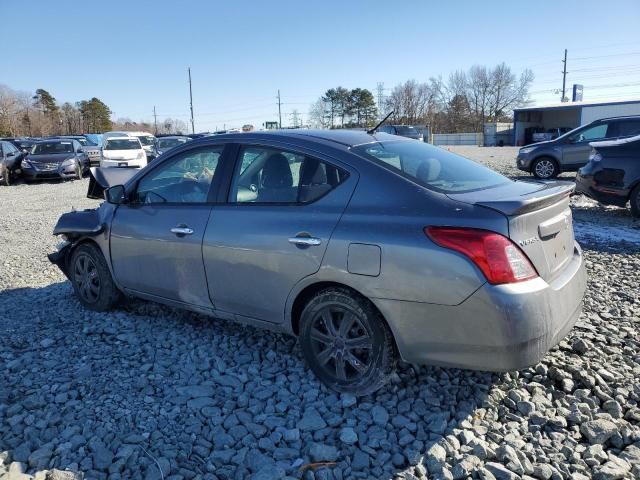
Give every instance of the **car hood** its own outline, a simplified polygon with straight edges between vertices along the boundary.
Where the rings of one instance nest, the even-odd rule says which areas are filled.
[[[26,157],[30,162],[39,163],[60,163],[67,159],[74,158],[75,155],[72,153],[61,153],[57,154],[48,154],[36,155],[30,154]]]
[[[522,148],[528,148],[544,146],[551,145],[555,143],[555,139],[553,140],[548,140],[534,143],[523,146]]]

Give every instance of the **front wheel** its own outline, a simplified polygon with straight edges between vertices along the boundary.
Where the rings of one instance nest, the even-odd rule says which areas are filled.
[[[551,158],[547,157],[543,157],[538,159],[533,163],[532,172],[536,178],[545,179],[555,178],[559,173],[559,169],[557,163]]]
[[[640,218],[640,183],[633,190],[630,196],[630,204],[632,215],[637,218]]]
[[[73,251],[69,267],[70,278],[76,295],[83,306],[94,311],[105,311],[110,309],[116,304],[120,297],[120,292],[112,279],[110,271],[104,257],[96,245],[90,243],[86,243],[79,246]]]
[[[368,300],[346,288],[329,288],[319,292],[307,303],[301,315],[300,343],[304,357],[310,368],[325,385],[338,392],[349,393],[359,396],[370,394],[381,388],[386,382],[395,369],[397,357],[391,332],[380,314]]]
[[[81,180],[83,176],[81,163],[77,162],[76,164],[75,175],[77,180]]]

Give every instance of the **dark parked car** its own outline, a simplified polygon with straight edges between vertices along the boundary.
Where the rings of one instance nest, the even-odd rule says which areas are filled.
[[[23,176],[26,180],[30,180],[52,178],[75,178],[80,179],[88,170],[90,166],[87,154],[83,151],[80,143],[73,139],[50,139],[37,142],[30,153],[21,161],[21,168]]]
[[[545,179],[556,177],[559,173],[567,171],[576,171],[587,163],[591,150],[590,142],[608,139],[623,138],[640,134],[640,116],[629,116],[600,119],[566,133],[553,140],[532,144],[520,149],[517,158],[517,167],[521,170],[531,173],[538,178]]]
[[[161,155],[172,148],[183,144],[187,142],[193,140],[187,136],[165,136],[157,138],[155,147],[158,155]]]
[[[101,150],[99,145],[95,143],[89,138],[82,135],[69,135],[65,136],[56,137],[58,138],[73,139],[78,141],[81,145],[84,152],[88,155],[91,166],[99,166],[101,157]]]
[[[26,153],[22,152],[9,141],[0,141],[0,184],[2,185],[9,186],[20,171],[21,162]]]
[[[37,140],[28,138],[2,138],[1,141],[7,141],[11,143],[22,152],[26,153],[30,152],[33,146]]]
[[[420,141],[424,141],[424,135],[417,128],[413,126],[403,125],[382,125],[378,130],[378,131],[395,135],[402,136],[408,138],[415,139]]]
[[[611,141],[595,142],[591,144],[593,151],[587,164],[579,170],[576,177],[577,191],[586,195],[602,203],[624,207],[629,201],[632,213],[635,217],[640,217],[640,135],[629,138]]]
[[[53,231],[67,240],[49,257],[69,278],[81,304],[98,312],[112,308],[123,293],[299,336],[303,356],[317,376],[334,390],[364,395],[381,387],[393,372],[397,356],[410,363],[426,363],[498,371],[519,369],[534,364],[567,334],[580,315],[586,280],[582,251],[574,240],[569,199],[573,185],[513,181],[479,164],[428,144],[391,135],[341,130],[283,130],[212,136],[185,143],[142,169],[94,169],[88,190],[93,198],[103,191],[107,201],[95,209],[63,214]]]

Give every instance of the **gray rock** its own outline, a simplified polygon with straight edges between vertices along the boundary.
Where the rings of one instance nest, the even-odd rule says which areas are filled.
[[[28,462],[30,468],[39,470],[48,467],[49,462],[53,454],[52,450],[47,447],[43,447],[36,450],[29,455]]]
[[[336,461],[338,457],[338,450],[333,446],[313,442],[309,449],[309,455],[312,461],[316,462],[329,461]]]
[[[319,430],[326,427],[327,425],[325,421],[318,411],[314,408],[310,408],[305,411],[303,416],[299,422],[297,426],[300,431],[314,431]]]
[[[42,348],[47,348],[55,344],[55,340],[54,340],[50,338],[46,338],[39,342]]]
[[[339,437],[342,443],[349,445],[355,444],[358,440],[358,434],[350,427],[346,427],[341,430]]]
[[[386,409],[382,406],[376,405],[371,409],[371,413],[372,419],[375,424],[383,426],[387,424],[389,420],[389,415]]]
[[[613,455],[610,455],[610,460],[600,467],[595,468],[595,472],[593,476],[594,480],[616,480],[624,478],[631,469],[631,465],[624,460]]]
[[[511,471],[501,464],[493,462],[489,462],[485,464],[485,469],[489,471],[497,480],[518,480],[522,477]]]
[[[432,474],[437,473],[441,471],[445,464],[446,456],[446,452],[444,448],[439,444],[435,443],[427,450],[426,455],[426,464],[428,471]]]
[[[617,432],[617,427],[613,422],[603,419],[596,419],[583,423],[580,428],[580,432],[586,437],[591,444],[603,444]]]
[[[533,467],[533,476],[538,479],[543,480],[548,480],[552,477],[553,473],[553,469],[549,465],[545,464],[535,464]]]
[[[94,468],[101,470],[107,470],[111,464],[113,460],[113,454],[103,443],[98,443],[92,447],[93,449],[93,456],[92,454],[93,464]]]
[[[370,467],[370,457],[367,453],[357,448],[354,452],[353,457],[351,463],[351,468],[356,471],[367,471]]]

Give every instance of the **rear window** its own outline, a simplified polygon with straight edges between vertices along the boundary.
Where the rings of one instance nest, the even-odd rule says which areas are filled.
[[[494,171],[471,160],[433,146],[423,143],[408,141],[392,141],[364,145],[354,148],[353,151],[429,189],[443,193],[462,193],[490,188],[510,182],[510,180]]]

